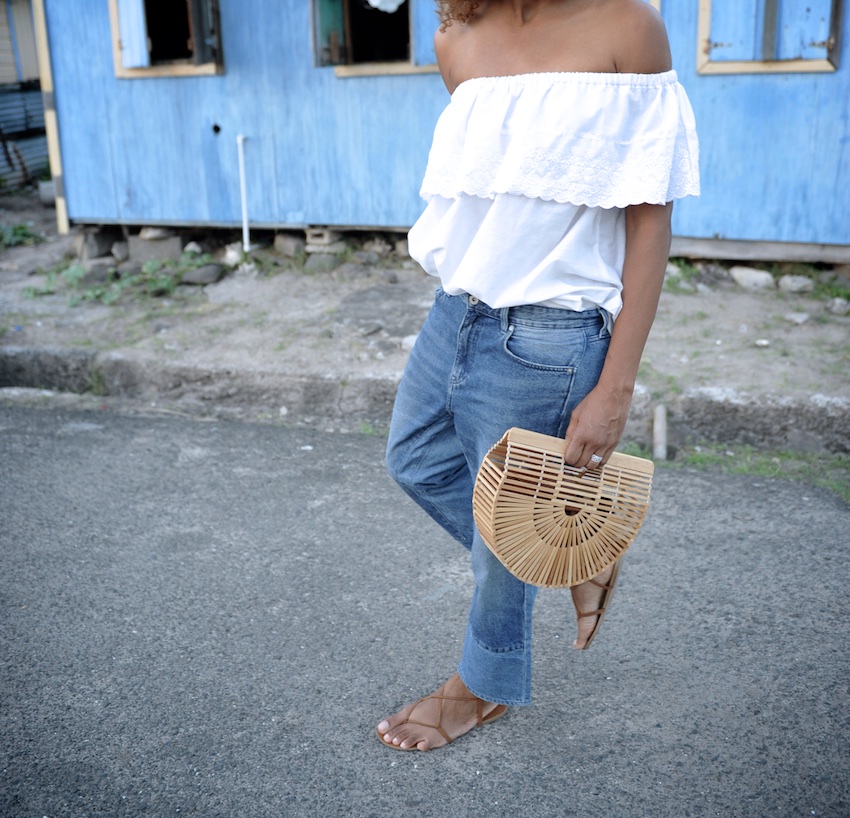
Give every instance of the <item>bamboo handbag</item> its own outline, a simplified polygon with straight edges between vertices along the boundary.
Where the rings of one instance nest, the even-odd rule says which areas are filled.
[[[599,574],[620,557],[633,541],[645,517],[649,502],[654,465],[650,460],[615,452],[602,469],[585,471],[566,464],[563,458],[565,443],[563,439],[512,427],[486,455],[477,475],[473,495],[473,513],[478,530],[488,547],[512,574],[526,583],[552,588],[577,585]]]

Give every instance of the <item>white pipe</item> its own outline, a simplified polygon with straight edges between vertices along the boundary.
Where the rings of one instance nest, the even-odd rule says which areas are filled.
[[[244,144],[246,137],[242,134],[238,134],[237,138],[241,203],[243,242],[243,251],[247,254],[250,249],[250,241],[248,221],[246,179],[245,173],[244,150]]]

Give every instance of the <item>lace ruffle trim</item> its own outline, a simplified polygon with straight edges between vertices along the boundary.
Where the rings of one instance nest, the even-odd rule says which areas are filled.
[[[500,194],[520,195],[563,203],[606,208],[627,206],[646,202],[657,204],[700,193],[698,162],[693,149],[684,148],[675,141],[666,140],[663,144],[640,147],[633,144],[618,151],[615,145],[604,151],[584,152],[579,150],[555,151],[537,148],[514,150],[505,154],[497,150],[484,154],[479,150],[473,158],[450,165],[443,163],[429,165],[420,193],[426,200],[434,196],[453,198],[464,194],[487,198]]]
[[[672,71],[638,83],[621,81],[588,89],[577,77],[535,75],[470,81],[463,94],[456,94],[438,123],[421,192],[423,198],[469,195],[488,198],[503,193],[578,205],[608,208],[648,202],[656,204],[699,193],[698,145],[690,103]],[[595,81],[621,75],[588,75]],[[565,120],[572,126],[570,132],[564,130]]]

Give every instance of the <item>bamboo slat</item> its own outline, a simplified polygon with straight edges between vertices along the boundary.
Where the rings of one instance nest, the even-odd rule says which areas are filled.
[[[654,465],[650,460],[615,452],[602,469],[586,471],[567,465],[563,460],[564,440],[512,427],[486,455],[477,475],[473,497],[473,514],[480,534],[490,549],[509,571],[523,581],[542,587],[567,587],[582,583],[602,572],[619,558],[634,540],[648,509]]]

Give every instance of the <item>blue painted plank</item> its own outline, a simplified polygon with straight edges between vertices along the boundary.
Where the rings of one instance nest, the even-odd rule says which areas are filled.
[[[732,3],[721,0],[711,0],[711,23],[710,28],[711,60],[720,62],[725,61],[752,60],[759,59],[761,54],[761,41],[763,29],[764,9],[765,0],[738,0]]]
[[[697,4],[667,2],[661,6],[673,46],[674,64],[694,106],[700,138],[702,197],[676,202],[673,231],[680,236],[850,245],[850,116],[850,111],[838,101],[850,98],[850,71],[844,69],[832,74],[697,75],[692,47],[697,37]],[[845,17],[842,46],[844,67],[850,57],[850,25]]]
[[[434,34],[438,24],[435,4],[430,2],[413,2],[410,9],[411,17],[411,33],[412,41],[411,53],[413,63],[417,65],[431,65],[437,63],[433,43]]]
[[[784,0],[779,4],[777,47],[777,59],[825,59],[828,55],[826,42],[829,36],[830,26],[831,0],[806,0],[805,4],[797,0]]]
[[[147,44],[147,30],[145,13],[144,0],[117,0],[122,65],[126,68],[148,67],[150,63],[150,57]]]
[[[118,79],[114,76],[109,21],[105,2],[94,8],[80,0],[46,0],[69,213],[73,221],[104,222],[241,223],[236,136],[245,133],[249,213],[252,223],[406,227],[413,223],[424,206],[418,195],[434,125],[448,98],[438,74],[341,78],[330,68],[314,68],[310,4],[297,0],[220,0],[226,73],[213,77]],[[682,236],[850,244],[850,112],[840,102],[850,98],[850,19],[844,21],[842,69],[832,74],[700,76],[696,74],[697,4],[666,1],[661,8],[670,33],[675,65],[693,103],[701,137],[703,198],[676,203],[673,230]],[[412,19],[436,28],[430,0],[413,0]]]

